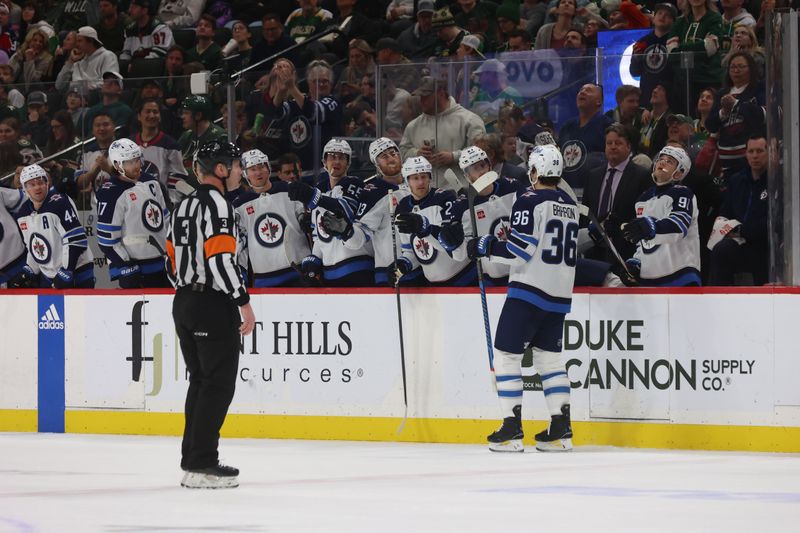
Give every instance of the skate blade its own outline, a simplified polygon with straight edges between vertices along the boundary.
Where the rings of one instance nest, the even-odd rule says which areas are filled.
[[[235,488],[239,486],[238,477],[222,477],[199,473],[187,472],[181,482],[181,487],[192,489],[222,489]]]
[[[554,441],[548,442],[536,441],[536,450],[544,452],[567,452],[572,451],[573,447],[571,438],[567,438],[565,439],[559,439]]]
[[[490,451],[497,452],[524,452],[524,447],[522,439],[515,439],[498,443],[489,443],[489,447]]]

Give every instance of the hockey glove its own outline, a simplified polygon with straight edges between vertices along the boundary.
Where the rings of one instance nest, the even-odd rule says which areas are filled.
[[[421,215],[414,213],[398,213],[395,218],[395,224],[399,232],[408,234],[412,234],[422,238],[431,234],[431,226],[427,218]]]
[[[118,278],[119,286],[124,289],[133,288],[141,288],[143,283],[140,265],[134,264],[132,265],[127,265],[121,268]]]
[[[29,266],[25,265],[22,269],[13,279],[8,282],[8,287],[21,289],[30,288],[35,288],[37,285],[37,280],[38,276],[34,272]]]
[[[321,216],[320,224],[325,232],[332,236],[345,240],[349,239],[353,234],[353,224],[345,217],[340,217],[329,211],[327,211]]]
[[[312,215],[310,211],[304,211],[298,215],[297,218],[301,231],[306,234],[312,234],[313,228]]]
[[[72,272],[63,268],[60,268],[52,280],[52,284],[54,288],[59,289],[65,289],[74,287],[74,277]]]
[[[313,209],[317,206],[322,195],[319,189],[310,186],[304,183],[298,181],[296,182],[291,182],[288,186],[288,195],[290,200],[300,202],[309,209]]]
[[[655,220],[651,217],[639,217],[624,225],[622,228],[623,237],[630,243],[637,243],[642,240],[649,240],[655,237],[656,231]]]
[[[634,279],[631,285],[637,285],[639,284],[641,269],[641,261],[635,258],[631,258],[624,261],[628,271]],[[626,278],[629,276],[620,276],[623,282],[627,285],[631,280]]]
[[[322,274],[322,261],[318,256],[310,255],[302,259],[299,269],[307,282],[317,281],[321,280]]]
[[[398,257],[396,263],[390,266],[387,270],[388,283],[393,287],[397,287],[402,277],[413,269],[413,266],[410,260],[404,257]]]
[[[459,247],[463,242],[465,237],[463,227],[459,222],[453,222],[441,227],[438,238],[439,242],[445,250],[449,253]]]
[[[479,257],[489,257],[491,253],[491,249],[493,245],[497,240],[493,235],[484,235],[484,236],[472,238],[467,243],[467,254],[470,259],[475,259]]]

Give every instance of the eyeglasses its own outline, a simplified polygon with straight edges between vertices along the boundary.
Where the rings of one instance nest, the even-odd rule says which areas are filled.
[[[745,70],[749,70],[749,65],[745,64],[730,64],[729,69],[733,71]]]

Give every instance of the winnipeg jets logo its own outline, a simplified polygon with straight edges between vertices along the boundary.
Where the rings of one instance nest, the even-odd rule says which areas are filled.
[[[307,122],[303,118],[299,118],[289,126],[289,132],[292,144],[296,146],[303,146],[309,141],[309,130]]]
[[[163,214],[161,208],[158,203],[151,199],[148,199],[144,204],[142,210],[142,221],[145,227],[153,232],[157,232],[161,230],[163,226]]]
[[[29,251],[31,255],[37,263],[42,264],[48,263],[51,257],[51,246],[45,237],[38,233],[32,233],[30,240]]]
[[[317,237],[323,242],[327,243],[332,240],[332,236],[327,233],[324,226],[321,222],[324,210],[319,209],[315,211],[315,230],[316,234],[315,237]]]
[[[586,149],[584,144],[578,140],[570,140],[564,145],[563,152],[565,167],[567,171],[576,170],[582,166],[586,158]]]
[[[509,224],[509,217],[500,217],[493,223],[491,228],[491,232],[498,240],[503,241],[507,241],[510,233]]]
[[[651,72],[660,72],[666,66],[667,56],[667,50],[665,46],[661,44],[654,44],[647,48],[645,52],[645,61],[647,69]]]
[[[280,245],[283,241],[286,225],[284,220],[278,215],[274,213],[265,213],[256,220],[253,227],[256,240],[263,246],[270,248]]]
[[[425,238],[414,237],[413,244],[413,250],[420,263],[425,264],[431,264],[436,258],[438,252],[430,242]]]

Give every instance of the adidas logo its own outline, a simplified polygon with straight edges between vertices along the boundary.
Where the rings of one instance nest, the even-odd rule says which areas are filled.
[[[64,323],[58,313],[54,304],[51,304],[45,314],[40,318],[39,325],[39,329],[52,330],[64,330]]]

